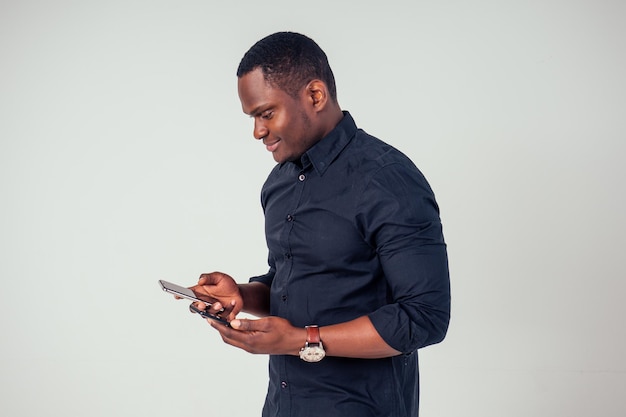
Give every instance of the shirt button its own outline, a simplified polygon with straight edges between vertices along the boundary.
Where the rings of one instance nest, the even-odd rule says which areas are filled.
[[[287,382],[283,381],[281,381],[281,388],[285,389],[286,387],[287,389]]]
[[[286,220],[289,222],[293,221],[294,219],[292,215],[290,214],[289,213],[286,217]]]
[[[298,178],[301,182],[305,180],[306,178],[307,177],[303,174],[300,174]]]
[[[288,298],[287,295],[282,295],[281,300],[284,302],[286,302]]]
[[[289,253],[285,253],[285,259],[289,260],[290,258],[291,260],[292,255]]]

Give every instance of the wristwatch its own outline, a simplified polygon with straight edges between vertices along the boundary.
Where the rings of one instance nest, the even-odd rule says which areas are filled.
[[[311,362],[312,363],[321,361],[326,355],[320,336],[319,327],[316,325],[312,325],[310,326],[306,326],[307,336],[305,346],[301,349],[299,354],[301,359],[307,362]]]

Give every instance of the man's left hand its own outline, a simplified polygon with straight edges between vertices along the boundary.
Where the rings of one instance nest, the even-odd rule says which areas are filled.
[[[300,349],[304,346],[306,339],[306,329],[292,326],[290,322],[285,319],[273,316],[256,319],[235,319],[230,322],[231,327],[228,327],[214,321],[208,320],[212,327],[219,331],[224,342],[254,354],[269,354],[298,355]]]

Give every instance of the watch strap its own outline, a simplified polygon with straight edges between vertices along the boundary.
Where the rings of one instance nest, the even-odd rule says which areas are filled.
[[[306,342],[309,344],[320,344],[321,340],[320,339],[320,334],[319,327],[316,325],[305,326],[307,333],[307,337]]]

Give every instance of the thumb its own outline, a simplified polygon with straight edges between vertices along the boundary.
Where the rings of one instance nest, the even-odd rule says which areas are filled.
[[[256,327],[256,321],[258,320],[242,319],[235,319],[230,322],[231,327],[234,329],[241,331],[250,331],[257,330]]]

